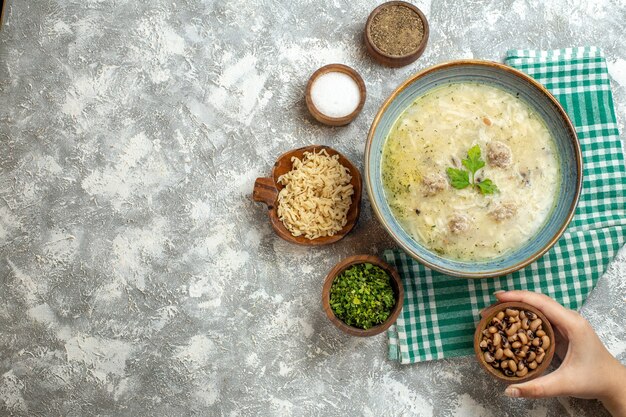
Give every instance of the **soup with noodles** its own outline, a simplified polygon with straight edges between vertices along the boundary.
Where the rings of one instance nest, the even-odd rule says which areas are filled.
[[[386,198],[394,216],[409,235],[424,246],[443,257],[463,261],[483,261],[497,258],[524,245],[542,227],[554,205],[560,184],[560,173],[554,141],[543,120],[523,101],[511,94],[495,87],[477,83],[457,83],[436,88],[414,101],[395,122],[385,142],[382,159],[382,177]]]

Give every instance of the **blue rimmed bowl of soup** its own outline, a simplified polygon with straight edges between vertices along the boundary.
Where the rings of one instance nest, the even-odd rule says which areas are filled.
[[[556,99],[540,84],[524,73],[498,63],[483,61],[453,61],[428,68],[410,78],[398,87],[381,107],[372,124],[365,149],[366,183],[373,209],[382,225],[407,253],[430,268],[453,276],[479,278],[502,276],[525,267],[546,253],[556,242],[570,223],[578,201],[582,182],[582,157],[575,130],[566,113]]]

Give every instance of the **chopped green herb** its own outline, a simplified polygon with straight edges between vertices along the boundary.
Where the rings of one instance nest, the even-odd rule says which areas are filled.
[[[370,263],[355,264],[344,271],[334,280],[330,292],[330,306],[336,316],[348,325],[364,329],[368,329],[385,321],[389,316],[395,305],[395,299],[389,276],[383,269]]]
[[[461,161],[463,165],[469,172],[461,169],[449,168],[446,171],[453,187],[459,189],[463,189],[471,185],[472,186],[480,191],[483,195],[492,194],[499,190],[497,187],[489,178],[478,182],[475,179],[476,172],[485,166],[485,162],[481,156],[480,146],[476,145],[468,150],[468,158]]]

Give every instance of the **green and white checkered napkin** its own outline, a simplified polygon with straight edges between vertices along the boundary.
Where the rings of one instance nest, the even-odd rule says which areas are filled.
[[[584,171],[582,196],[572,222],[555,246],[541,258],[521,271],[500,278],[477,280],[453,278],[428,269],[399,250],[388,250],[384,252],[385,261],[397,268],[402,277],[406,293],[403,309],[396,323],[389,331],[389,358],[404,364],[471,354],[473,350],[472,340],[480,309],[496,301],[492,294],[497,290],[526,289],[547,294],[569,308],[578,310],[616,253],[624,243],[626,235],[626,171],[613,104],[607,67],[603,54],[598,48],[588,47],[548,51],[526,50],[512,50],[507,53],[506,63],[528,74],[548,88],[564,107],[576,128],[582,150]]]

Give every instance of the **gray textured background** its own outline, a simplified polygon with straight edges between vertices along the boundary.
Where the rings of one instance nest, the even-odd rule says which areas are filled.
[[[387,362],[385,336],[359,340],[339,333],[324,316],[319,301],[323,276],[340,258],[357,253],[376,253],[393,244],[374,219],[365,198],[361,221],[348,238],[329,248],[302,248],[285,243],[272,233],[263,207],[249,200],[254,178],[268,175],[276,156],[292,148],[315,143],[333,145],[361,167],[366,132],[379,105],[403,79],[422,68],[446,60],[462,58],[501,60],[507,48],[557,48],[592,44],[604,48],[610,68],[621,132],[626,108],[626,3],[622,1],[418,1],[431,23],[431,40],[421,60],[395,71],[375,64],[367,55],[362,42],[363,24],[377,1],[208,1],[14,0],[0,40],[0,415],[252,416],[256,415],[475,416],[528,415],[532,416],[603,415],[597,402],[564,398],[538,401],[506,399],[502,388],[486,376],[471,357],[405,366]],[[329,128],[312,122],[301,99],[307,78],[317,67],[339,61],[359,70],[368,86],[368,98],[362,114],[347,128]],[[626,254],[623,250],[582,309],[613,353],[626,360]]]

